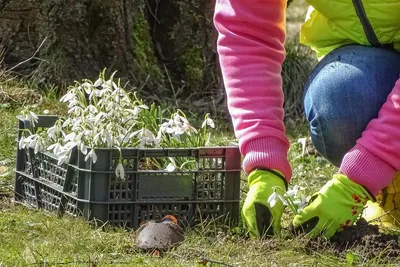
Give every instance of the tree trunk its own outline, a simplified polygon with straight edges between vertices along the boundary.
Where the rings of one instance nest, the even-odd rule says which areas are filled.
[[[63,85],[85,78],[94,79],[104,67],[110,72],[118,70],[117,76],[126,78],[130,83],[147,91],[149,95],[175,98],[188,97],[220,90],[220,80],[215,74],[218,69],[216,63],[215,40],[215,32],[212,20],[214,1],[182,0],[169,1],[151,0],[138,0],[132,1],[112,0],[0,0],[0,49],[4,51],[4,64],[9,68],[35,55],[35,58],[14,69],[25,76],[34,73],[49,82]],[[35,52],[46,37],[45,41],[36,54]]]
[[[36,60],[32,60],[25,64],[21,64],[17,71],[27,74],[41,63],[46,62],[48,73],[47,78],[57,82],[70,82],[74,79],[90,78],[99,73],[102,68],[106,67],[115,68],[124,73],[132,70],[133,52],[133,41],[131,35],[133,12],[136,1],[122,1],[56,0],[2,0],[0,4],[0,49],[4,51],[4,62],[9,68],[31,57],[46,37],[46,40],[36,55]]]

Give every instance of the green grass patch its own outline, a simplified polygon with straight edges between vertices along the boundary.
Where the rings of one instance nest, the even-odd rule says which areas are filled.
[[[306,265],[321,262],[343,262],[328,254],[305,255],[304,248],[305,240],[291,238],[287,236],[280,239],[263,241],[252,241],[242,236],[243,228],[230,229],[216,225],[212,222],[206,222],[189,231],[183,244],[175,250],[169,252],[160,257],[142,253],[136,249],[132,241],[135,235],[133,231],[108,227],[95,227],[82,219],[65,216],[60,218],[55,214],[24,207],[11,203],[7,197],[0,202],[0,237],[3,243],[0,249],[0,263],[6,266],[42,265],[53,266],[60,264],[71,266],[130,266],[282,266],[301,263]],[[294,169],[294,182],[308,185],[311,191],[323,183],[323,179],[316,183],[315,173],[323,174],[327,179],[334,170],[329,164],[314,157],[298,157],[301,152],[301,145],[296,143],[298,137],[304,137],[307,131],[305,126],[300,126],[301,131],[293,130],[289,134],[292,144],[289,155]],[[0,134],[1,159],[9,159],[8,167],[13,169],[15,162],[17,123],[16,115],[25,107],[0,108],[0,125],[3,130]],[[48,108],[51,114],[59,114],[65,111],[65,107],[52,98],[44,97],[40,106],[31,106],[33,110],[39,114]],[[236,141],[233,134],[224,123],[220,121],[213,143],[226,145],[227,143]],[[14,177],[11,174],[3,178],[2,190],[6,187],[11,190]],[[243,176],[242,197],[246,194],[246,182]],[[286,213],[285,218],[286,227],[290,220],[290,213]]]

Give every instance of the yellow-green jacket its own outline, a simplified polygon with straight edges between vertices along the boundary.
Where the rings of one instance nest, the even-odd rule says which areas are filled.
[[[370,45],[380,47],[390,47],[400,51],[400,0],[306,0],[311,6],[307,15],[306,21],[302,27],[300,37],[300,42],[305,45],[309,46],[316,51],[318,58],[322,57],[331,51],[343,45],[352,44]]]

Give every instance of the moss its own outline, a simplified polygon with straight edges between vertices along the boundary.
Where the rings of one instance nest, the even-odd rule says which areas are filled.
[[[190,87],[195,87],[198,83],[202,82],[203,76],[204,62],[202,52],[200,47],[195,45],[189,48],[184,52],[180,58],[180,62],[182,69],[183,67],[183,72],[184,80],[188,83]]]
[[[209,3],[203,1],[189,0],[180,0],[176,2],[179,10],[179,21],[174,27],[170,35],[175,41],[177,51],[180,51],[178,61],[183,79],[186,85],[186,89],[192,93],[204,92],[204,88],[208,86],[211,81],[212,75],[208,75],[208,71],[206,66],[212,66],[214,57],[211,55],[213,50],[210,46],[211,43],[212,27],[207,17],[211,12],[203,12],[209,9]]]
[[[136,62],[138,70],[140,74],[145,76],[150,75],[153,80],[160,82],[163,80],[163,75],[161,70],[157,63],[157,59],[154,53],[154,47],[150,33],[150,28],[146,19],[143,11],[141,12],[137,12],[134,18],[133,28],[134,52]]]

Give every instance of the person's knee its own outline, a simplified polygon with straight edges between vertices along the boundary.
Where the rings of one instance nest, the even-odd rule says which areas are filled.
[[[340,112],[340,109],[335,109],[335,105],[330,101],[323,101],[323,103],[315,103],[315,100],[307,109],[307,118],[309,122],[310,134],[313,144],[319,153],[335,166],[339,166],[343,157],[354,145],[356,141],[361,135],[362,130],[356,131],[351,127],[351,121],[349,121],[349,116],[344,112]],[[318,99],[323,99],[323,96],[319,95]],[[318,102],[323,100],[317,100]]]
[[[310,132],[313,143],[317,150],[334,165],[340,165],[343,156],[353,147],[364,131],[370,120],[377,117],[379,111],[391,91],[400,71],[400,56],[390,51],[359,46],[349,46],[340,48],[329,54],[317,65],[311,74],[305,87],[304,102],[305,114],[310,125]],[[391,65],[383,70],[379,65]]]
[[[370,120],[376,116],[382,103],[376,103],[373,95],[366,90],[363,92],[356,87],[364,87],[364,85],[357,85],[357,79],[359,84],[364,83],[363,76],[358,73],[356,69],[349,66],[344,66],[339,63],[331,63],[327,68],[337,68],[334,74],[329,69],[321,71],[307,84],[304,100],[304,106],[307,119],[310,125],[310,132],[314,145],[319,152],[333,164],[339,166],[343,157],[355,144]],[[349,82],[349,74],[354,81]],[[347,71],[342,69],[347,68]],[[376,105],[376,108],[371,107]]]

